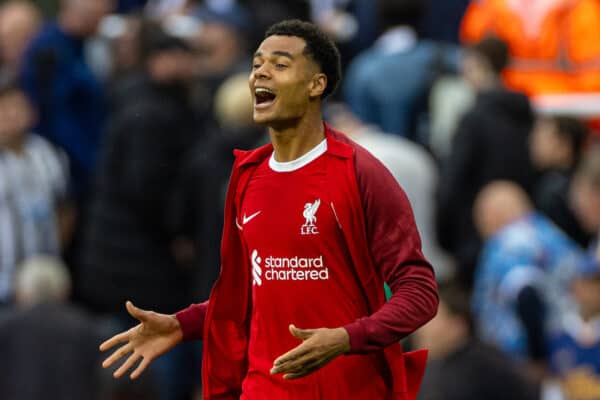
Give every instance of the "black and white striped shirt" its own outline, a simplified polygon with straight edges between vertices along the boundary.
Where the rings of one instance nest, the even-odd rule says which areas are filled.
[[[66,196],[68,181],[68,173],[65,157],[46,140],[36,135],[31,134],[27,137],[22,154],[0,148],[0,302],[8,302],[13,294],[13,281],[17,265],[30,256],[42,254],[59,255],[59,247],[56,210],[58,201]]]

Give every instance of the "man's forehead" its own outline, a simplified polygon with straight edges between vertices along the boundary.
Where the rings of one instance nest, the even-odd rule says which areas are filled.
[[[255,54],[256,55],[266,55],[287,53],[293,57],[300,55],[302,55],[306,46],[306,42],[302,38],[294,36],[273,35],[265,39],[259,46]]]

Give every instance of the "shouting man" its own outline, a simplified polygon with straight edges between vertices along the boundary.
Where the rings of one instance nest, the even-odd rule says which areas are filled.
[[[269,127],[271,143],[253,151],[237,152],[226,200],[221,272],[208,301],[192,305],[172,316],[138,309],[129,301],[125,306],[141,323],[101,344],[101,351],[122,344],[103,364],[106,368],[129,354],[127,360],[113,373],[117,378],[132,368],[131,378],[137,378],[152,360],[185,340],[204,339],[203,382],[204,399],[294,399],[414,399],[423,373],[426,352],[404,353],[398,341],[431,319],[436,313],[438,301],[434,271],[422,254],[420,240],[408,200],[388,170],[368,152],[322,122],[321,102],[334,91],[341,77],[339,52],[331,40],[312,24],[292,19],[272,25],[255,53],[249,83],[254,100],[254,121]],[[385,302],[384,282],[390,286],[393,296]]]

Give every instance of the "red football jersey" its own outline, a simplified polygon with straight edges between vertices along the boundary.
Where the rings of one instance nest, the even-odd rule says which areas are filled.
[[[252,268],[252,311],[248,352],[249,358],[248,374],[244,382],[242,400],[280,399],[329,399],[367,398],[384,399],[391,397],[389,377],[382,353],[341,356],[313,374],[297,380],[284,380],[281,375],[271,376],[270,371],[276,358],[301,343],[289,333],[288,326],[293,323],[299,328],[340,327],[368,314],[366,302],[360,288],[344,238],[336,220],[335,207],[328,198],[325,182],[325,163],[322,155],[327,148],[325,141],[301,158],[288,163],[277,163],[272,156],[257,168],[246,189],[237,221],[246,243]]]

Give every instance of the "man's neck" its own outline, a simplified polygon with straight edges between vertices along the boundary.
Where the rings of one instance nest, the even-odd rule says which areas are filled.
[[[304,117],[299,120],[297,124],[284,127],[269,127],[269,132],[274,151],[274,157],[277,162],[285,162],[294,160],[300,157],[315,147],[325,138],[324,125],[321,115],[317,114],[316,116],[308,118]]]

